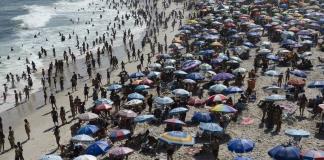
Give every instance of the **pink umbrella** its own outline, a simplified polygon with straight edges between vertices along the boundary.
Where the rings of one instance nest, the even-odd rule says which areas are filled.
[[[254,120],[252,118],[248,117],[243,117],[241,123],[243,125],[250,125],[254,123]]]
[[[122,157],[130,154],[134,152],[134,150],[130,148],[126,147],[117,147],[109,150],[109,155],[112,157]]]

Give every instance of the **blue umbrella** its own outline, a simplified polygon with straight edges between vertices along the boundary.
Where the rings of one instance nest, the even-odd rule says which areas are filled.
[[[134,72],[136,73],[132,73],[128,76],[131,78],[134,78],[143,77],[146,75],[141,72]]]
[[[176,96],[183,97],[189,97],[191,95],[190,92],[186,91],[188,90],[180,89],[176,89],[172,91],[172,94]]]
[[[130,100],[136,99],[143,100],[144,100],[144,96],[140,94],[135,92],[136,93],[132,93],[127,96],[127,99]]]
[[[221,58],[215,58],[217,59],[212,59],[211,64],[216,65],[221,63],[225,60]]]
[[[154,100],[155,103],[161,105],[168,105],[173,103],[174,102],[173,99],[172,99],[169,97],[156,97]]]
[[[270,60],[277,61],[281,58],[277,56],[272,54],[269,54],[265,57]]]
[[[294,137],[309,137],[310,135],[311,134],[307,131],[299,129],[287,129],[285,132],[286,135]]]
[[[188,79],[191,79],[196,81],[199,80],[203,80],[204,78],[204,76],[197,72],[194,72],[189,74],[185,77]]]
[[[198,60],[187,60],[189,61],[185,61],[182,65],[182,69],[185,70],[189,70],[194,68],[200,65],[202,63]]]
[[[248,157],[239,156],[237,157],[236,157],[232,160],[252,160],[252,159]]]
[[[324,80],[316,80],[318,81],[313,81],[309,83],[308,88],[324,88]]]
[[[84,134],[79,134],[81,135],[77,135],[71,138],[72,141],[75,142],[93,142],[96,140],[94,138],[88,135]]]
[[[279,101],[286,100],[286,97],[283,95],[282,95],[275,94],[271,95],[265,98],[266,101]]]
[[[50,155],[44,155],[38,160],[63,160],[61,157],[61,156],[56,155],[52,154]]]
[[[212,120],[211,114],[208,112],[195,112],[192,118],[191,119],[192,121],[197,122],[211,122]]]
[[[188,111],[188,109],[184,107],[178,107],[176,108],[175,108],[169,111],[169,115],[174,115],[184,113]]]
[[[159,77],[161,73],[160,72],[152,71],[146,76],[149,78],[155,78]]]
[[[93,125],[87,125],[80,127],[78,131],[77,130],[77,135],[85,134],[87,135],[91,135],[97,132],[99,129],[97,126]]]
[[[193,45],[198,46],[202,46],[206,44],[206,42],[204,41],[197,41],[193,42]]]
[[[235,139],[231,140],[228,144],[228,149],[233,152],[240,153],[244,153],[252,151],[255,146],[255,144],[252,140],[246,139]]]
[[[294,146],[287,146],[279,145],[275,147],[268,151],[268,155],[273,158],[277,160],[300,160],[300,149]]]
[[[142,91],[150,88],[150,86],[146,85],[138,85],[135,89],[135,91]]]
[[[292,71],[289,72],[292,74],[298,77],[304,78],[308,78],[307,77],[306,73],[300,70],[296,69]]]
[[[241,93],[244,91],[240,88],[235,86],[232,86],[228,87],[229,88],[223,90],[223,92],[227,94]]]
[[[215,133],[216,132],[223,132],[223,128],[217,124],[215,123],[200,123],[199,128],[204,131]]]
[[[220,73],[219,73],[212,77],[212,80],[217,81],[230,80],[234,78],[235,76],[232,74],[224,72]]]
[[[203,50],[199,51],[200,56],[201,55],[207,56],[211,56],[216,52],[213,50]]]
[[[113,103],[114,102],[109,99],[103,98],[99,98],[101,99],[97,99],[95,102],[96,105],[103,104],[101,103],[108,104],[112,105]]]
[[[155,115],[142,115],[135,117],[134,121],[137,123],[141,123],[154,120],[155,119],[157,119],[153,116]]]
[[[111,91],[115,91],[121,89],[122,87],[122,85],[118,84],[111,84],[113,85],[109,85],[107,88],[107,90]]]
[[[269,70],[265,72],[266,75],[271,76],[279,76],[281,73],[275,70]]]
[[[254,48],[255,46],[253,43],[249,42],[244,42],[243,45],[249,47],[250,48]]]
[[[85,151],[85,153],[91,155],[96,156],[107,153],[107,151],[112,147],[105,141],[99,140],[101,141],[97,141],[93,144],[88,147]]]
[[[209,92],[216,93],[222,93],[226,88],[227,90],[227,86],[226,86],[222,84],[216,84],[212,86],[210,86],[209,91]]]

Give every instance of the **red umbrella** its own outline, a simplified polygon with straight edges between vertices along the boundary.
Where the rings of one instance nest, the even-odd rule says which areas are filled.
[[[112,106],[108,104],[103,103],[99,105],[98,104],[95,108],[95,111],[101,111],[108,110],[112,109]]]
[[[305,80],[303,79],[292,78],[288,81],[288,85],[299,86],[304,86],[305,84]]]
[[[221,102],[227,100],[227,97],[225,95],[221,94],[215,94],[217,95],[210,96],[208,99],[208,101],[215,102]]]
[[[188,105],[193,106],[201,106],[205,104],[205,100],[204,100],[197,98],[191,97],[188,101]]]

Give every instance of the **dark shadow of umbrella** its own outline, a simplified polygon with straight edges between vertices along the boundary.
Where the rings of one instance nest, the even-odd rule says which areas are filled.
[[[324,134],[318,133],[316,133],[314,137],[320,140],[324,140]]]

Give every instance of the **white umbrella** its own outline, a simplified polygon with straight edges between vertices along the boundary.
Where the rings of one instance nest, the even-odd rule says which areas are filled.
[[[138,99],[135,99],[131,100],[125,103],[124,105],[129,106],[135,106],[140,105],[144,102],[143,101]]]
[[[89,112],[85,113],[78,115],[78,119],[86,121],[90,121],[98,118],[99,116],[97,114]]]
[[[94,156],[90,155],[81,155],[77,157],[72,160],[96,160],[98,159]]]

